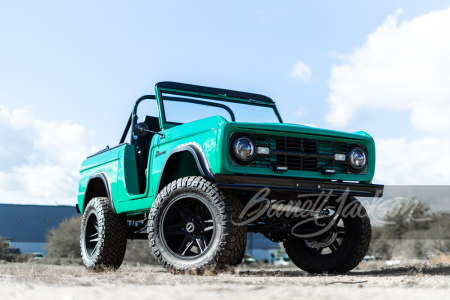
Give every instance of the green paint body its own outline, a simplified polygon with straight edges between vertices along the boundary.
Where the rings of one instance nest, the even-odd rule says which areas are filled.
[[[139,194],[139,188],[134,145],[124,144],[86,159],[81,165],[78,196],[78,204],[81,209],[85,206],[84,197],[88,181],[91,176],[101,172],[106,173],[109,181],[111,195],[116,212],[129,215],[148,212],[151,207],[158,192],[158,185],[166,159],[170,152],[178,146],[189,143],[195,143],[202,149],[213,174],[238,174],[279,176],[303,179],[318,179],[356,181],[363,183],[371,183],[374,176],[375,166],[375,144],[373,138],[365,132],[348,133],[309,127],[300,125],[280,123],[257,123],[229,122],[219,115],[176,126],[166,123],[162,114],[160,92],[156,87],[157,102],[160,120],[160,124],[164,138],[159,135],[154,135],[151,143],[149,157],[147,164],[146,190],[143,194]],[[366,146],[368,155],[367,170],[366,174],[343,174],[325,175],[319,172],[289,170],[281,174],[272,169],[232,165],[229,158],[229,139],[232,132],[239,132],[278,135],[284,136],[325,140],[359,144]],[[196,166],[190,159],[183,160],[184,162],[173,176],[183,177],[196,174]],[[279,114],[274,103],[273,109]]]

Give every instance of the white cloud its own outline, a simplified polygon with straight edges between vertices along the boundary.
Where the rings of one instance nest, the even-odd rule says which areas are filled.
[[[409,142],[405,138],[393,139],[382,139],[376,140],[376,148],[377,152],[376,163],[376,169],[374,183],[389,184],[426,185],[448,185],[450,176],[450,156],[446,154],[446,149],[450,149],[450,139],[438,139],[431,137],[426,137]]]
[[[73,203],[77,194],[77,185],[80,165],[87,155],[95,150],[90,141],[90,135],[83,126],[67,122],[48,122],[35,119],[28,108],[15,110],[10,110],[0,105],[0,154],[2,158],[0,162],[0,195],[8,195],[8,199],[2,197],[1,202],[15,203],[17,199],[10,199],[14,197],[31,201],[46,202]]]
[[[359,110],[376,109],[385,109],[401,111],[410,111],[410,123],[416,129],[429,133],[450,135],[450,38],[450,8],[442,11],[432,12],[409,21],[403,21],[399,24],[398,20],[401,9],[393,16],[388,16],[384,23],[368,36],[366,42],[351,54],[346,56],[342,64],[332,67],[329,84],[330,88],[329,100],[330,110],[326,120],[334,126],[345,127],[357,114]]]
[[[309,82],[310,78],[311,80],[312,74],[310,68],[311,67],[303,62],[299,61],[293,66],[293,67],[291,71],[290,76],[292,79],[296,79],[301,80],[305,82]]]

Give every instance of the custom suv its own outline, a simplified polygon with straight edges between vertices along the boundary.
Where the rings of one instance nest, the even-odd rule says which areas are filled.
[[[346,272],[357,266],[367,252],[371,238],[370,221],[363,207],[356,197],[382,197],[383,186],[371,184],[375,167],[375,141],[365,132],[347,133],[284,123],[273,100],[263,95],[171,82],[160,82],[155,85],[155,95],[143,96],[136,101],[118,146],[104,149],[88,157],[81,165],[77,211],[83,213],[80,244],[83,263],[89,269],[119,268],[123,260],[128,239],[148,239],[152,253],[162,265],[173,273],[183,273],[188,270],[201,273],[206,269],[220,271],[228,267],[240,264],[245,254],[248,232],[260,233],[274,242],[284,243],[284,247],[291,260],[300,268],[312,273],[331,272]]]

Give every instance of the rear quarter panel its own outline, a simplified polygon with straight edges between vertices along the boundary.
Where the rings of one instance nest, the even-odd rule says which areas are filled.
[[[113,148],[107,151],[88,158],[82,163],[80,170],[80,175],[78,195],[78,204],[81,210],[84,205],[84,197],[88,181],[91,176],[97,173],[103,172],[107,175],[111,189],[111,193],[113,197],[113,199],[117,199],[117,174],[119,166],[119,154],[121,150],[125,145],[119,147]],[[86,199],[87,202],[91,199]]]

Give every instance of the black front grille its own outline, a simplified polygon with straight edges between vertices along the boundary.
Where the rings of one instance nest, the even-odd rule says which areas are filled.
[[[249,166],[261,168],[272,168],[275,166],[287,166],[289,170],[308,171],[312,171],[319,172],[323,169],[335,169],[337,173],[347,173],[347,163],[344,161],[334,161],[334,154],[339,153],[346,154],[349,146],[349,143],[324,140],[288,137],[273,135],[265,135],[253,134],[252,136],[257,146],[262,146],[269,147],[271,154],[263,156],[259,154]]]

